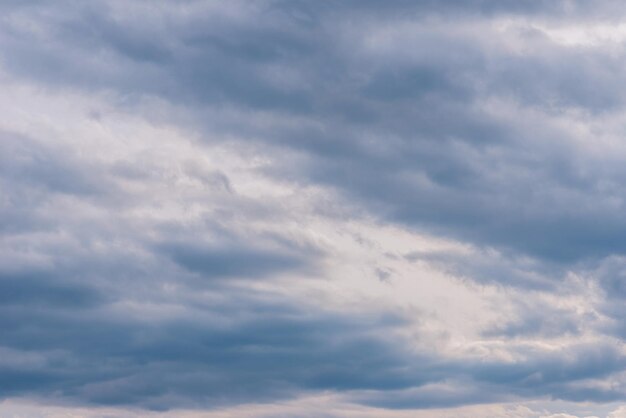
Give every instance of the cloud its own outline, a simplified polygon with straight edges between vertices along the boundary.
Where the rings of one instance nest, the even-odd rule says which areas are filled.
[[[0,319],[0,350],[8,360],[0,363],[0,396],[66,404],[159,410],[232,408],[331,394],[354,406],[390,412],[548,399],[605,404],[624,400],[622,255],[625,251],[623,113],[625,103],[622,49],[618,42],[562,42],[574,28],[610,27],[624,14],[620,2],[544,1],[391,1],[127,2],[112,0],[86,3],[4,2],[0,5],[0,84],[7,93],[0,101]]]
[[[269,252],[261,249],[246,248],[242,246],[234,248],[215,248],[172,243],[161,245],[161,252],[183,268],[207,278],[214,277],[240,277],[251,276],[257,279],[266,275],[276,274],[282,270],[292,270],[302,266],[307,260],[299,259],[297,255],[293,255]]]
[[[48,36],[27,31],[28,26],[18,25],[21,9],[9,23],[4,49],[15,58],[5,64],[10,72],[48,84],[59,84],[87,90],[113,90],[127,97],[157,96],[187,108],[201,126],[246,138],[264,147],[276,147],[276,154],[303,153],[303,162],[294,165],[288,157],[277,163],[277,174],[335,187],[386,219],[481,245],[497,246],[547,260],[565,262],[604,257],[624,250],[624,225],[613,202],[621,193],[614,187],[623,173],[620,164],[604,154],[590,158],[568,139],[581,135],[564,128],[559,118],[566,110],[609,114],[623,104],[621,64],[608,50],[573,50],[521,35],[517,30],[498,32],[489,21],[473,20],[464,27],[463,14],[447,16],[448,10],[511,10],[517,13],[563,9],[559,6],[484,2],[438,6],[428,1],[414,5],[398,2],[384,7],[396,13],[379,15],[379,25],[368,32],[370,21],[382,7],[368,4],[353,7],[363,13],[353,14],[350,8],[269,2],[250,6],[236,5],[223,9],[193,4],[176,11],[166,25],[161,12],[141,4],[122,19],[117,2],[78,8],[72,16],[28,15]],[[417,26],[397,15],[415,9],[442,11],[444,18],[440,25]],[[206,120],[212,109],[226,107],[242,114],[234,120]],[[516,42],[533,49],[523,54],[513,54],[508,42]],[[257,127],[254,112],[264,112],[273,115]],[[285,121],[296,116],[301,122],[293,126]],[[356,16],[354,24],[347,26],[348,16]],[[396,21],[398,29],[388,29]]]
[[[409,353],[376,335],[377,328],[388,330],[392,323],[378,323],[339,317],[332,314],[297,308],[286,302],[242,294],[238,290],[222,288],[219,295],[228,301],[196,308],[185,315],[161,320],[142,320],[112,307],[98,308],[93,305],[91,310],[78,313],[73,306],[65,306],[65,310],[31,309],[28,305],[14,306],[2,304],[3,346],[42,354],[44,364],[28,365],[3,365],[2,396],[62,397],[75,401],[104,405],[130,405],[153,409],[168,409],[182,406],[211,407],[246,402],[290,398],[304,391],[364,389],[383,390],[419,384],[429,377],[405,366],[411,357]]]

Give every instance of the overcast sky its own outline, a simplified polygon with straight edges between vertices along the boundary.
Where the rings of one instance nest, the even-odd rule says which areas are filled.
[[[626,418],[626,4],[617,0],[96,0],[0,0],[0,416],[14,418],[108,417],[257,418]]]

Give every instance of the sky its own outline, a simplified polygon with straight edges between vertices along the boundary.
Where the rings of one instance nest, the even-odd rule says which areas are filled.
[[[241,418],[626,418],[626,51],[626,4],[616,0],[179,0],[54,0],[5,0],[0,2],[0,416],[11,418]]]

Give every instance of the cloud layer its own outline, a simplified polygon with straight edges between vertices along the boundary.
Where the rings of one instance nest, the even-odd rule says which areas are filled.
[[[3,1],[0,11],[0,215],[0,412],[45,417],[68,410],[134,416],[174,413],[231,416],[489,416],[498,417],[621,416],[626,394],[623,306],[626,235],[623,132],[625,103],[623,5],[615,1],[288,1],[79,2],[64,0],[55,3]]]

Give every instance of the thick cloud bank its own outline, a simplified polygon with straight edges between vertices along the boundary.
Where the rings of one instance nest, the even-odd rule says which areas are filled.
[[[366,1],[70,1],[3,1],[0,3],[0,304],[0,416],[78,416],[335,417],[626,417],[626,329],[624,299],[626,292],[626,117],[626,6],[619,1]]]

